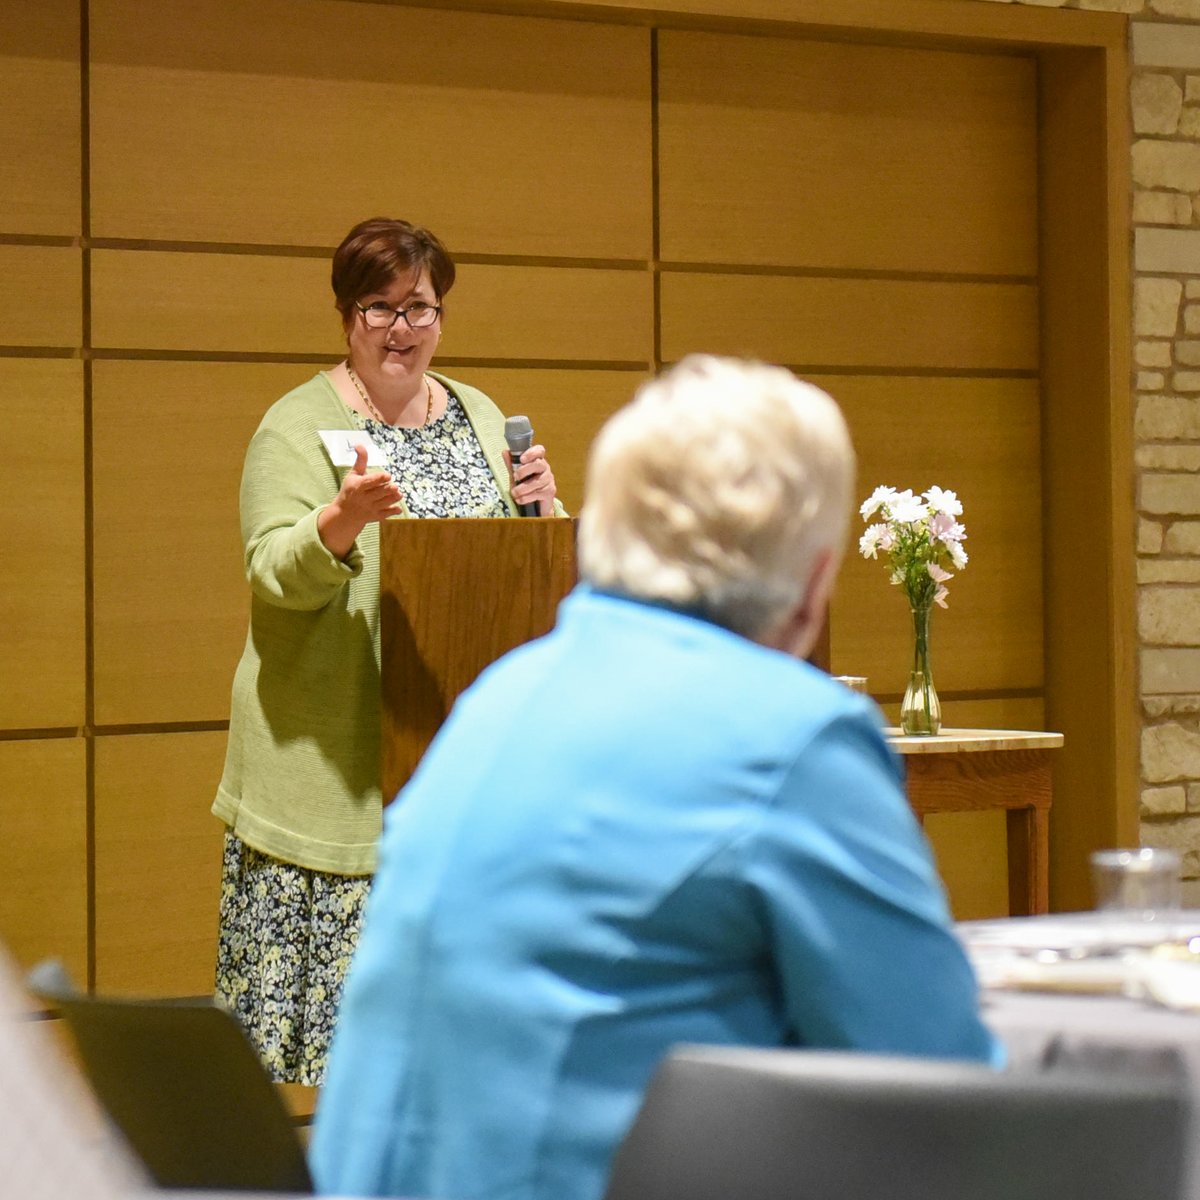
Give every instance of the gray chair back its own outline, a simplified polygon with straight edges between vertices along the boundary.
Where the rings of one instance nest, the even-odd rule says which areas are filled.
[[[285,1105],[236,1017],[210,1000],[150,1000],[96,997],[80,993],[56,960],[37,965],[25,979],[30,993],[59,1009],[77,1045],[84,1072],[102,1106],[160,1188],[309,1193],[313,1190],[302,1146]]]
[[[1081,1200],[1177,1200],[1181,1193],[1188,1108],[1184,1085],[1176,1073],[1119,1076],[1076,1069],[1025,1074],[997,1072],[975,1064],[845,1053],[682,1046],[665,1060],[653,1078],[637,1118],[616,1157],[605,1200]]]

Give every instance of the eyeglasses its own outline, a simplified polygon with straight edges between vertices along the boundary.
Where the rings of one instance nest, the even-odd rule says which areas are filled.
[[[430,327],[437,321],[441,311],[441,306],[417,301],[407,308],[395,309],[382,302],[375,302],[367,306],[354,303],[363,316],[367,327],[375,329],[390,329],[401,316],[411,329],[421,329]]]

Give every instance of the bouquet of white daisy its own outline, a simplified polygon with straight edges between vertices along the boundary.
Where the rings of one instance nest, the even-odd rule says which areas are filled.
[[[858,543],[863,557],[874,559],[883,551],[891,568],[891,584],[903,587],[913,609],[927,608],[933,603],[946,608],[947,582],[954,576],[947,568],[951,566],[960,571],[967,566],[968,556],[962,544],[966,537],[966,529],[959,520],[964,508],[955,493],[933,486],[920,495],[881,485],[862,505],[859,512],[869,524]]]
[[[920,495],[881,485],[862,505],[859,511],[868,525],[858,544],[864,558],[877,559],[882,551],[890,568],[890,582],[904,590],[912,612],[914,631],[914,658],[905,695],[901,705],[900,727],[907,734],[935,735],[941,727],[941,712],[929,665],[929,618],[933,603],[946,608],[947,584],[954,576],[950,566],[959,572],[967,566],[968,556],[962,545],[967,532],[959,520],[964,508],[954,492],[933,486]]]

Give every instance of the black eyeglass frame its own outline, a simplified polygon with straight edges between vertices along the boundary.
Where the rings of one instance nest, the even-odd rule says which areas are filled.
[[[437,323],[442,311],[442,305],[432,305],[422,302],[412,305],[407,309],[395,309],[380,302],[365,306],[354,301],[355,306],[363,316],[364,322],[368,328],[391,330],[399,318],[403,317],[407,326],[412,330],[417,331],[430,328]],[[421,325],[413,325],[408,316],[408,311],[419,306],[426,311],[433,311],[435,315],[432,319]],[[371,325],[367,320],[368,311],[382,312],[387,311],[392,314],[392,320],[386,325]]]

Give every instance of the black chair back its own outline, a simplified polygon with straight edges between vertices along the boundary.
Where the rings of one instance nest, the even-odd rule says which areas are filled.
[[[103,998],[80,994],[56,960],[35,966],[25,981],[31,993],[59,1009],[75,1040],[84,1071],[98,1099],[159,1187],[302,1193],[313,1191],[303,1149],[288,1111],[236,1017],[210,1000],[152,1000]]]
[[[681,1046],[664,1061],[654,1077],[637,1118],[616,1158],[605,1200],[961,1200],[1178,1200],[1182,1187],[1188,1106],[1178,1073],[1117,1076],[1073,1070],[1011,1075],[966,1063],[842,1053]]]

